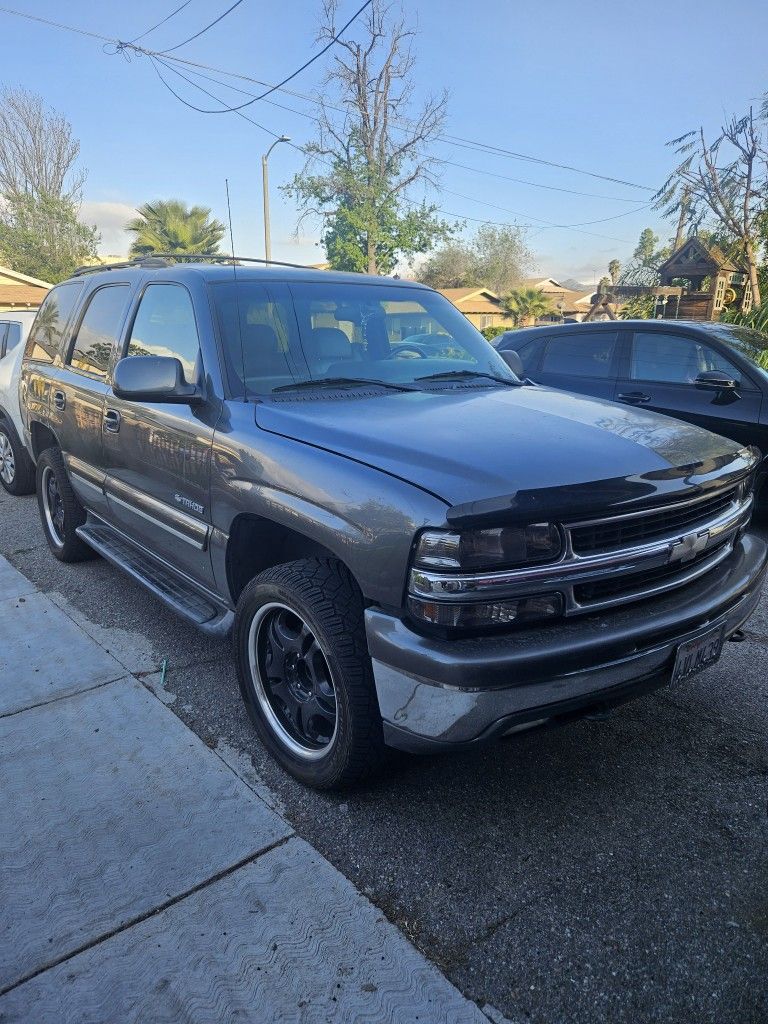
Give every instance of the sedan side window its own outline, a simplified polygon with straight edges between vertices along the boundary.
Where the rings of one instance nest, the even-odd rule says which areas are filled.
[[[614,354],[619,333],[607,331],[594,332],[576,332],[559,336],[553,335],[549,341],[542,365],[541,370],[547,372],[581,377],[606,378],[611,377]]]
[[[70,357],[68,361],[72,368],[102,378],[106,377],[110,357],[119,337],[130,291],[129,285],[112,285],[98,289],[90,299],[77,331]]]
[[[186,382],[191,384],[197,381],[200,353],[199,340],[191,297],[184,286],[171,283],[149,284],[143,294],[132,325],[126,357],[155,356],[175,357],[181,362]]]
[[[725,372],[738,382],[741,377],[740,371],[717,352],[695,338],[659,332],[645,332],[639,331],[634,334],[631,363],[631,379],[639,381],[680,384],[693,384],[700,373],[713,370]]]

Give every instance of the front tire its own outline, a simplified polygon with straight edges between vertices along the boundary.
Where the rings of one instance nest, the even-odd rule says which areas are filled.
[[[0,484],[9,493],[16,496],[31,494],[35,488],[35,479],[34,466],[26,450],[14,433],[5,422],[0,422]]]
[[[97,553],[81,540],[75,530],[86,521],[86,513],[76,496],[69,481],[61,452],[54,447],[42,451],[37,461],[36,478],[38,504],[44,533],[50,549],[56,558],[65,563],[73,563],[95,558]]]
[[[344,566],[333,559],[306,559],[267,569],[248,584],[238,600],[234,629],[235,654],[241,693],[258,735],[268,750],[288,772],[306,784],[319,789],[343,788],[370,775],[381,765],[384,750],[382,728],[364,630],[362,593]]]

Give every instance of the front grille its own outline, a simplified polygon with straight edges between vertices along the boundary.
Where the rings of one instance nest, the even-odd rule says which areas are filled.
[[[730,539],[712,547],[686,562],[677,562],[636,573],[631,573],[603,581],[574,585],[574,598],[581,606],[605,601],[619,596],[627,598],[638,592],[661,585],[673,583],[678,576],[683,581],[695,569],[705,562],[711,561],[715,564],[718,560],[715,556],[726,547],[730,547]]]
[[[656,538],[694,529],[698,524],[710,521],[726,510],[737,498],[737,488],[732,488],[691,504],[672,505],[656,512],[650,510],[631,517],[605,520],[597,523],[573,527],[570,531],[574,552],[579,556],[631,547]]]

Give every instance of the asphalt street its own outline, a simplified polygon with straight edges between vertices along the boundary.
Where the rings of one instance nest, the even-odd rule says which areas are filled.
[[[70,566],[58,564],[45,546],[34,497],[17,499],[0,492],[0,552],[106,647],[116,659],[155,688],[173,711],[244,774],[297,830],[366,894],[470,999],[495,1007],[514,1024],[586,1024],[657,1021],[705,1024],[764,1024],[768,1017],[768,595],[747,627],[745,642],[728,644],[719,664],[678,689],[662,691],[622,707],[604,722],[585,722],[501,742],[466,755],[398,759],[386,776],[366,789],[341,795],[315,794],[284,775],[260,747],[240,700],[228,642],[214,642],[180,621],[133,582],[101,560]],[[164,687],[159,669],[167,659]]]

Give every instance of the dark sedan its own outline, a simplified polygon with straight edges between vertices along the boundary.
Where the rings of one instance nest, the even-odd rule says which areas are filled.
[[[513,350],[519,354],[526,375],[540,384],[608,399],[684,419],[745,444],[756,444],[763,452],[762,476],[768,471],[768,337],[756,331],[728,324],[681,321],[628,320],[556,325],[510,331],[501,336],[496,346],[500,351]],[[762,500],[768,499],[768,490],[763,481]]]

